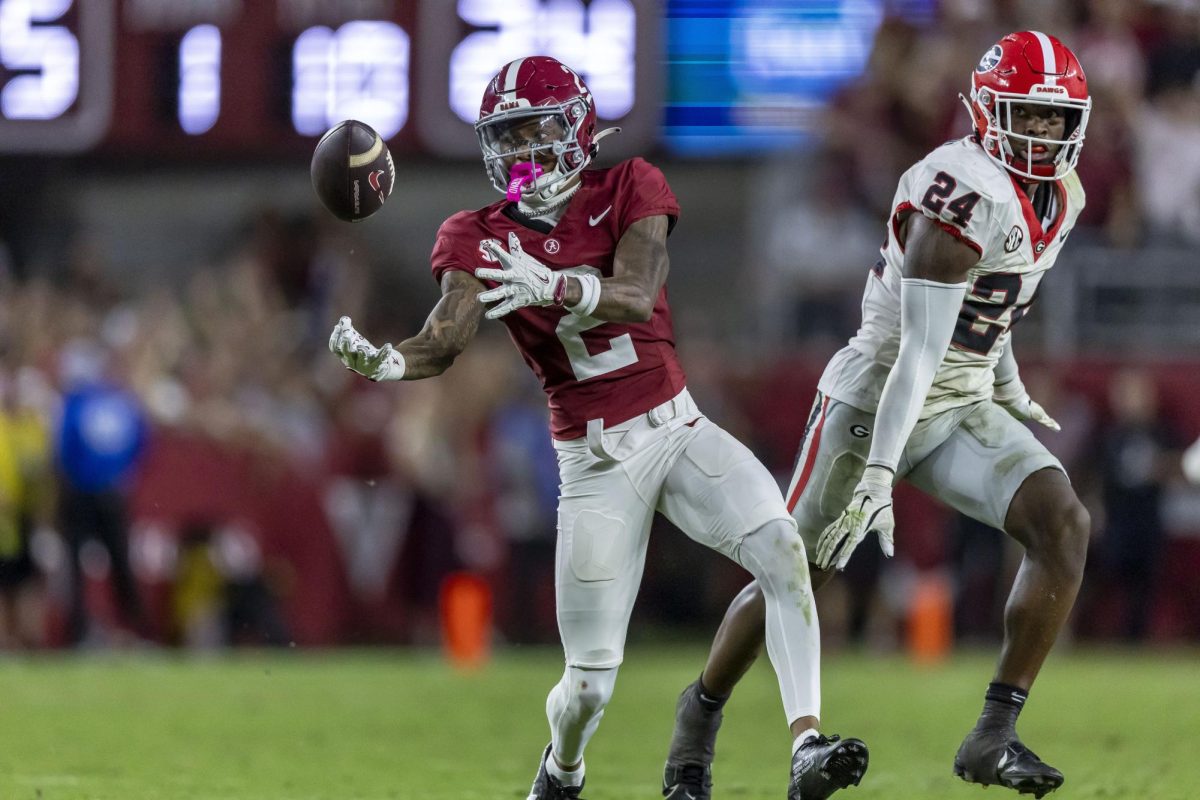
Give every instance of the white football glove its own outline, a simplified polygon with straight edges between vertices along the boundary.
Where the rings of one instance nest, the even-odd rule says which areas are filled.
[[[392,344],[386,344],[381,348],[376,348],[354,328],[348,316],[342,316],[332,331],[328,344],[330,351],[337,356],[347,368],[373,381],[398,380],[402,378],[405,366],[403,356],[392,348]]]
[[[1014,380],[993,387],[993,400],[1017,420],[1024,421],[1031,420],[1055,431],[1061,431],[1061,426],[1037,402],[1033,401],[1020,380]]]
[[[884,467],[868,466],[855,489],[850,503],[840,516],[821,533],[816,548],[816,565],[823,570],[834,568],[841,570],[845,568],[854,550],[869,533],[873,532],[877,534],[882,552],[889,558],[894,554],[894,521],[892,509],[892,472]]]
[[[567,279],[565,275],[553,271],[534,258],[525,253],[516,234],[509,232],[507,253],[497,240],[488,240],[481,245],[498,260],[504,269],[478,268],[474,273],[477,278],[495,281],[502,285],[478,295],[480,301],[486,303],[504,301],[486,312],[487,319],[497,319],[519,308],[533,306],[561,305],[564,299]]]

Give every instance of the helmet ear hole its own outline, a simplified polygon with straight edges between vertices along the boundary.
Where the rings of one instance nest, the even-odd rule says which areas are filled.
[[[1082,112],[1074,109],[1068,109],[1065,115],[1065,119],[1064,138],[1070,138],[1078,129],[1082,119]]]

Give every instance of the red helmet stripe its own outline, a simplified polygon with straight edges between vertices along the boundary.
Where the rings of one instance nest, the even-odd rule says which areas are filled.
[[[1057,65],[1052,40],[1045,34],[1038,31],[1030,31],[1040,45],[1042,61],[1043,82],[1049,85],[1057,85],[1057,75],[1060,70]]]

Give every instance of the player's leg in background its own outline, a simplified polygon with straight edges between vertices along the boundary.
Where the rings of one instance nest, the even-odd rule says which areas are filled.
[[[89,622],[86,603],[86,581],[82,566],[81,554],[84,543],[96,525],[96,513],[90,496],[77,490],[66,481],[62,481],[59,494],[59,522],[67,549],[67,565],[70,587],[70,595],[67,619],[67,639],[71,646],[79,646],[88,635]]]
[[[726,667],[736,679],[753,660],[763,639],[778,678],[787,720],[797,747],[818,741],[831,746],[816,766],[828,768],[830,759],[846,758],[845,770],[837,769],[832,791],[859,780],[866,765],[866,747],[852,739],[838,746],[818,735],[820,704],[820,638],[805,546],[788,514],[773,478],[748,449],[714,424],[703,419],[695,437],[666,479],[660,510],[693,539],[730,556],[754,575],[758,589],[747,589],[739,597],[747,602],[740,604],[717,641],[718,657],[725,645],[732,651]],[[720,699],[704,694],[698,684],[684,693],[679,711],[686,717],[690,705],[707,712],[711,737],[706,751],[703,734],[690,753],[682,736],[673,745],[663,789],[670,796],[673,777],[701,777],[706,782]],[[705,771],[703,776],[674,775],[690,765]],[[708,786],[700,784],[701,794],[688,787],[693,796],[708,797]]]
[[[130,559],[128,530],[129,526],[125,498],[115,490],[98,493],[95,497],[96,521],[95,534],[109,554],[113,590],[124,624],[130,627],[135,636],[148,641],[151,637]]]
[[[642,575],[653,509],[643,501],[618,462],[598,460],[582,441],[557,444],[561,482],[555,579],[557,615],[567,666],[561,679],[550,691],[545,707],[551,731],[551,742],[544,754],[529,800],[577,796],[584,779],[584,750],[597,728],[612,695],[623,652],[628,624]]]

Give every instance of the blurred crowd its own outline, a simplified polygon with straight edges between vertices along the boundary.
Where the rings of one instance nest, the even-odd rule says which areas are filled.
[[[345,313],[383,342],[417,331],[426,308],[395,289],[370,253],[348,248],[337,225],[267,210],[258,216],[222,258],[168,288],[119,288],[103,246],[80,235],[61,264],[36,272],[0,256],[0,648],[408,643],[438,642],[440,593],[448,575],[481,575],[492,589],[496,636],[512,643],[556,641],[552,583],[557,473],[541,391],[497,326],[488,326],[449,372],[437,380],[376,386],[349,373],[324,350],[328,330]],[[968,89],[970,69],[1002,29],[1039,27],[1074,47],[1087,71],[1095,107],[1080,168],[1090,203],[1076,235],[1122,249],[1152,242],[1194,247],[1200,240],[1200,3],[1190,2],[945,0],[940,25],[925,30],[893,18],[882,25],[866,74],[841,91],[824,116],[816,146],[783,168],[771,164],[761,206],[763,285],[774,298],[784,347],[754,364],[723,356],[721,343],[681,349],[701,406],[753,448],[781,481],[787,480],[806,410],[825,358],[856,326],[862,279],[873,260],[898,175],[932,147],[967,130],[957,94]],[[1031,392],[1064,427],[1044,440],[1066,465],[1097,520],[1087,579],[1073,628],[1079,636],[1199,640],[1200,503],[1179,476],[1179,451],[1200,432],[1198,363],[1151,366],[1099,360],[1062,363],[1036,352],[1023,373]],[[994,637],[1019,552],[1003,535],[956,516],[913,492],[899,492],[897,558],[886,563],[867,546],[821,604],[829,638],[898,646],[922,586],[943,585],[961,639]],[[638,613],[647,628],[686,625],[707,633],[746,575],[658,524]]]

